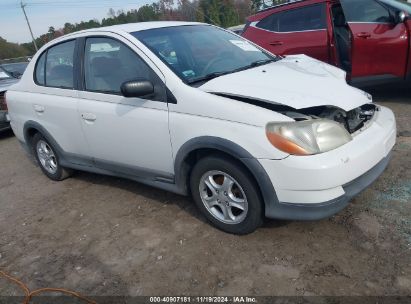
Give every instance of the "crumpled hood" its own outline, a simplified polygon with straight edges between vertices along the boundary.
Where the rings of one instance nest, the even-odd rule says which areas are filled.
[[[276,62],[258,67],[239,72],[218,77],[206,83],[199,88],[202,90],[211,93],[216,93],[259,100],[273,104],[279,104],[288,106],[297,109],[328,105],[338,107],[347,111],[351,110],[371,101],[371,96],[363,91],[352,87],[347,84],[345,78],[345,72],[337,68],[304,55],[293,55]]]

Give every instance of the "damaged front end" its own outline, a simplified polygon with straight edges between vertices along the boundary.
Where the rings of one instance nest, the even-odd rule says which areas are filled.
[[[379,110],[378,106],[371,103],[366,103],[360,106],[350,110],[345,110],[334,105],[325,105],[296,109],[285,105],[253,99],[246,97],[231,96],[226,94],[217,94],[220,96],[237,100],[265,108],[277,112],[292,119],[294,121],[278,122],[269,122],[266,126],[266,135],[269,141],[273,146],[282,151],[294,155],[315,155],[333,150],[351,141],[356,134],[367,127],[373,119],[375,112]]]
[[[356,108],[349,111],[344,110],[334,106],[321,106],[296,110],[292,110],[280,111],[278,112],[293,119],[296,121],[299,121],[315,119],[321,119],[319,118],[328,119],[337,122],[343,126],[351,134],[352,134],[365,127],[368,123],[373,118],[376,111],[378,111],[378,107],[374,104],[369,103]]]
[[[366,126],[372,119],[374,116],[375,112],[379,110],[378,106],[372,103],[366,103],[348,111],[333,105],[326,105],[304,108],[298,109],[288,106],[267,101],[222,93],[213,93],[216,95],[223,97],[232,99],[251,104],[271,110],[280,113],[297,121],[311,120],[316,119],[328,119],[336,122],[340,124],[351,134],[352,134]]]
[[[367,126],[374,116],[375,111],[379,108],[372,104],[366,104],[349,111],[345,111],[334,106],[322,106],[297,110],[277,111],[280,113],[293,119],[295,122],[272,122],[267,124],[266,129],[266,135],[271,144],[282,151],[294,155],[312,155],[327,152],[335,149],[351,141],[355,134]]]

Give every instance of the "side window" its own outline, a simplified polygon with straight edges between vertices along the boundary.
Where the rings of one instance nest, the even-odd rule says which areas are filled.
[[[46,66],[45,85],[53,87],[67,88],[72,89],[74,86],[74,77],[73,70],[74,57],[75,41],[64,42],[48,49],[46,57]]]
[[[266,17],[259,22],[258,22],[256,26],[263,29],[275,32],[279,32],[279,16],[282,14],[280,13],[275,13],[271,15],[267,17]]]
[[[391,16],[389,10],[382,5],[376,1],[372,0],[364,0],[360,1],[356,0],[346,0],[342,2],[345,15],[348,22],[375,22],[388,23],[393,21]]]
[[[45,85],[45,62],[46,52],[44,52],[38,60],[36,65],[35,76],[35,80],[37,84],[41,85]]]
[[[124,82],[139,79],[146,79],[153,82],[155,93],[152,99],[159,100],[164,96],[164,87],[161,81],[158,77],[151,69],[137,54],[124,44],[114,39],[102,37],[96,38],[87,38],[85,49],[85,89],[89,91],[106,93],[119,94],[121,86]]]
[[[326,29],[326,9],[325,4],[317,4],[310,6],[272,14],[259,22],[256,27],[258,27],[272,31],[279,32],[292,32],[314,30],[319,30]]]

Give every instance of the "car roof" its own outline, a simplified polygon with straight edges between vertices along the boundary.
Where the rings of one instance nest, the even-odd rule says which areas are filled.
[[[77,32],[71,34],[74,34],[92,32],[100,32],[98,31],[104,32],[111,31],[109,32],[122,33],[126,32],[128,33],[141,31],[158,28],[171,27],[179,26],[194,25],[205,25],[207,24],[196,22],[192,22],[170,21],[151,21],[149,22],[145,22],[131,23],[102,27],[84,30]]]

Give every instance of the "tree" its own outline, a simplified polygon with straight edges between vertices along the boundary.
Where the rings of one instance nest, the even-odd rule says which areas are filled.
[[[239,14],[234,5],[234,1],[232,0],[223,0],[221,1],[220,12],[219,10],[220,16],[221,26],[226,27],[234,26],[239,24]]]
[[[137,22],[152,21],[160,20],[159,19],[159,15],[157,11],[156,12],[156,8],[154,5],[150,5],[146,4],[146,5],[140,7],[137,12]]]
[[[30,51],[23,45],[22,45],[15,43],[8,42],[0,36],[0,59],[4,59],[21,57],[30,55]]]
[[[107,15],[108,15],[109,18],[115,18],[116,16],[115,10],[112,8],[110,8]]]
[[[205,22],[217,25],[221,25],[219,7],[220,5],[219,0],[200,0],[199,5],[199,14],[197,14],[197,19],[202,22]]]
[[[64,24],[63,30],[64,34],[67,34],[75,31],[75,26],[73,24],[69,23],[65,23],[65,26]]]
[[[180,17],[181,20],[188,21],[197,21],[197,11],[199,6],[199,2],[197,1],[183,0],[179,0],[178,3],[178,9]]]
[[[160,11],[160,19],[163,20],[174,20],[174,12],[173,8],[174,4],[174,0],[159,0],[158,3]]]
[[[52,26],[50,26],[48,32],[48,40],[50,41],[54,39],[56,34],[55,28]]]
[[[200,0],[199,5],[199,13],[196,18],[200,21],[218,25],[223,27],[227,27],[239,24],[239,14],[234,5],[234,0]]]
[[[245,23],[247,17],[253,14],[254,13],[252,9],[252,1],[250,0],[235,0],[234,3],[234,5],[238,14],[239,23]]]

